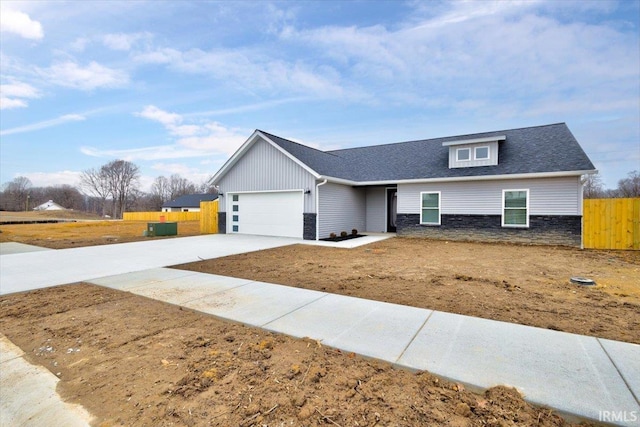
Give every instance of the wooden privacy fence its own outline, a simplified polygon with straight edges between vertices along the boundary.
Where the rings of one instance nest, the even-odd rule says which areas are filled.
[[[213,201],[200,202],[200,230],[201,234],[213,234],[218,233],[218,200]]]
[[[640,250],[640,198],[617,198],[613,199],[585,199],[583,206],[583,244],[585,248],[606,249]]]
[[[170,222],[195,221],[199,221],[201,216],[199,212],[125,212],[123,215],[123,220],[136,221],[150,221],[157,222],[162,219],[159,217],[164,217],[164,220]]]

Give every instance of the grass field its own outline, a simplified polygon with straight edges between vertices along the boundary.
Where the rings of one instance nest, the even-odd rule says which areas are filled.
[[[6,224],[0,226],[0,242],[15,242],[29,244],[54,249],[129,242],[151,239],[142,235],[147,227],[147,222],[141,221],[104,220],[96,216],[70,211],[51,211],[47,212],[0,212],[0,221],[17,221],[51,219],[78,220],[75,222],[66,222],[38,224]],[[200,235],[199,221],[178,222],[178,237]],[[171,237],[152,237],[156,239]]]

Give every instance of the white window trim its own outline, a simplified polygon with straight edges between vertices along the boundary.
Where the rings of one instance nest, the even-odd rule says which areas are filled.
[[[468,162],[472,160],[471,153],[471,149],[470,147],[466,147],[464,148],[457,148],[456,151],[456,162]],[[467,159],[460,159],[459,156],[459,152],[464,150],[467,150],[469,153],[469,158]]]
[[[423,225],[441,225],[441,215],[442,205],[441,192],[439,191],[426,191],[424,192],[420,192],[420,224]],[[431,222],[424,222],[423,219],[423,211],[422,200],[423,194],[438,194],[438,221],[437,223]]]
[[[530,193],[529,189],[502,189],[502,196],[501,217],[502,227],[513,228],[529,228],[529,222],[530,212],[529,208],[530,202]],[[526,213],[526,224],[505,224],[505,198],[506,192],[522,192],[523,190],[526,194],[526,203],[525,207]]]
[[[490,160],[490,155],[491,157],[490,151],[491,151],[489,146],[477,146],[479,147],[474,147],[474,159],[477,160]],[[477,156],[477,150],[482,148],[486,148],[487,150],[487,157],[481,158]]]

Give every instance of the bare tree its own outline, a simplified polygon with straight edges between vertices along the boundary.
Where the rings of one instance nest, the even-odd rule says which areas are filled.
[[[23,176],[19,176],[4,185],[0,200],[0,208],[4,210],[16,211],[27,210],[30,208],[29,203],[30,191],[32,187],[31,181],[27,178]]]
[[[584,175],[582,179],[583,189],[583,194],[585,199],[601,198],[607,196],[600,176],[598,173],[592,174]]]
[[[80,178],[80,186],[92,195],[100,199],[102,208],[102,216],[106,216],[106,209],[107,205],[106,201],[111,193],[110,190],[110,183],[107,175],[103,169],[104,167],[98,169],[92,168],[82,172]]]
[[[84,208],[84,198],[77,188],[66,184],[57,186],[47,187],[40,189],[47,200],[52,200],[64,207],[68,209],[81,210]]]
[[[217,188],[213,183],[213,175],[211,176],[205,180],[199,185],[197,190],[202,193],[211,194],[216,194],[218,193]]]
[[[153,180],[153,184],[151,184],[151,196],[152,208],[159,211],[163,204],[171,198],[171,194],[169,190],[169,181],[165,176],[160,176]]]
[[[192,194],[196,192],[196,188],[194,184],[190,181],[188,179],[184,178],[177,174],[172,174],[169,179],[169,184],[170,200],[174,200],[178,197],[188,194]]]
[[[618,186],[616,192],[616,196],[625,198],[640,197],[640,175],[639,171],[635,170],[628,173],[627,178],[622,179],[618,181]]]
[[[139,177],[139,167],[131,162],[120,160],[115,160],[101,167],[101,172],[106,175],[109,187],[109,192],[113,200],[113,216],[116,218],[121,218],[127,204],[129,197],[133,191],[137,189]]]

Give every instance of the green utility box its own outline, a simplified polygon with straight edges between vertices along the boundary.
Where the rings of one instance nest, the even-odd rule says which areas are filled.
[[[177,235],[177,222],[152,222],[147,224],[147,231],[146,235],[151,237],[156,236],[173,236]]]

